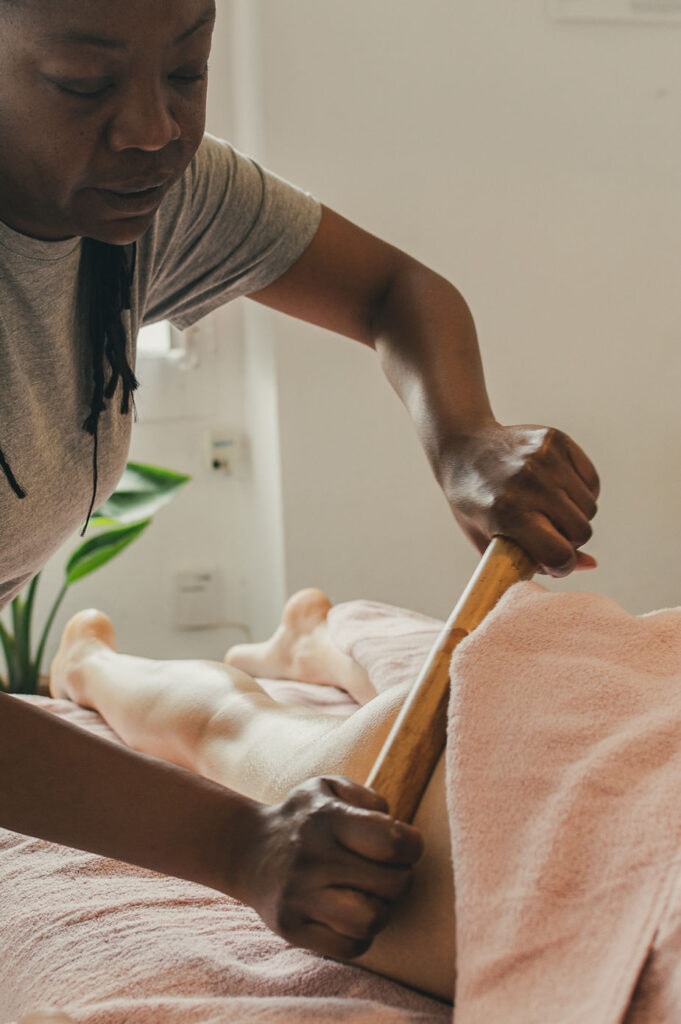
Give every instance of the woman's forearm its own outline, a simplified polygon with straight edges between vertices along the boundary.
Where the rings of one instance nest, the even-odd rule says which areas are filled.
[[[375,349],[388,379],[408,410],[432,462],[437,461],[439,444],[454,435],[471,432],[493,419],[486,388],[474,322],[466,302],[454,285],[406,254],[371,235],[325,207],[319,231],[308,250],[286,274],[253,298],[271,307],[361,342]]]
[[[475,326],[472,315],[462,295],[450,282],[413,260],[405,258],[397,270],[373,317],[373,342],[386,376],[408,410],[431,462],[436,469],[453,437],[468,435],[495,421],[487,393]]]
[[[3,780],[0,825],[11,830],[118,859],[143,867],[229,892],[238,888],[239,851],[233,846],[254,806],[251,801],[168,763],[142,755],[110,741],[100,738],[20,699],[0,693],[0,768]]]

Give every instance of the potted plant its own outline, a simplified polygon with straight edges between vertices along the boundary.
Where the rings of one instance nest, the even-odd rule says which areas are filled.
[[[33,624],[34,605],[40,574],[36,575],[10,603],[11,629],[0,620],[0,642],[4,656],[6,672],[0,679],[0,688],[12,693],[31,694],[38,692],[42,661],[48,636],[56,614],[68,589],[75,583],[110,561],[142,534],[159,508],[171,500],[178,488],[188,481],[189,476],[156,466],[129,462],[114,493],[92,516],[91,525],[97,531],[74,550],[65,566],[63,583],[56,596],[34,649],[33,644]]]

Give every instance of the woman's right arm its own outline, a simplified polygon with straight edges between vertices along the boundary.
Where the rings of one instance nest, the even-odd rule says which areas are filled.
[[[367,789],[339,780],[315,780],[296,789],[283,803],[269,808],[183,769],[96,736],[12,695],[0,693],[0,770],[3,780],[0,827],[123,861],[210,887],[251,904],[271,928],[293,943],[327,955],[355,956],[367,949],[375,933],[387,922],[385,910],[407,887],[411,867],[421,852],[418,833],[383,814],[384,803]]]

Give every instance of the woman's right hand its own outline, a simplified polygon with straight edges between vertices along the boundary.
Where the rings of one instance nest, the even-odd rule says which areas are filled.
[[[270,806],[257,805],[254,833],[244,852],[244,864],[241,873],[240,897],[254,907],[268,926],[292,944],[339,959],[356,958],[368,949],[376,934],[387,924],[393,907],[410,885],[412,870],[422,851],[422,841],[418,830],[389,816],[385,800],[374,792],[344,778],[334,776],[312,779],[296,787],[281,804]]]

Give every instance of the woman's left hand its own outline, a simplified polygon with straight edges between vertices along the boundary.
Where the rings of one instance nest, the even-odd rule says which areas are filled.
[[[341,777],[329,776],[310,780],[294,788],[283,802],[269,806],[251,804],[247,826],[240,834],[241,863],[239,888],[232,893],[252,905],[269,927],[292,944],[324,955],[342,959],[354,958],[367,951],[375,935],[386,926],[394,908],[409,887],[414,865],[422,853],[422,838],[416,828],[390,817],[385,800],[373,791]]]

